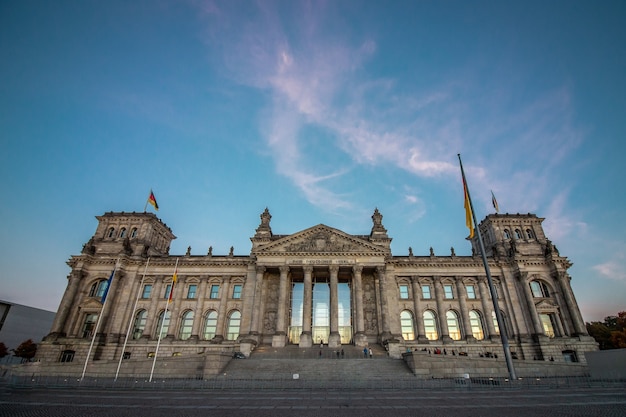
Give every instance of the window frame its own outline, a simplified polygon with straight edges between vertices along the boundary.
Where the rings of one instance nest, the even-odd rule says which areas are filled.
[[[403,300],[407,300],[410,299],[409,286],[406,284],[400,284],[399,287],[399,298]]]
[[[232,289],[231,298],[234,299],[241,299],[243,286],[242,284],[233,284]]]
[[[421,285],[422,293],[422,299],[428,299],[428,300],[432,299],[432,295],[431,286],[428,284],[423,284]]]
[[[220,285],[218,284],[211,284],[210,288],[209,299],[219,299]]]

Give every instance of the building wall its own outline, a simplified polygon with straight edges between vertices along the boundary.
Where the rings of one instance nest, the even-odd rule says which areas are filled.
[[[54,312],[44,310],[4,301],[0,301],[0,342],[4,343],[9,350],[15,349],[23,342],[29,339],[33,339],[33,342],[38,343],[49,333],[55,314]],[[5,357],[4,360],[8,361],[10,357]],[[10,352],[11,357],[14,353]]]
[[[94,359],[112,361],[126,351],[134,358],[144,358],[159,342],[159,314],[166,309],[172,317],[164,339],[165,355],[196,355],[203,352],[215,352],[225,345],[234,350],[249,350],[260,344],[270,344],[278,349],[288,343],[292,286],[295,281],[303,284],[304,328],[298,343],[303,348],[316,343],[309,328],[313,286],[317,279],[328,283],[330,290],[330,335],[327,343],[332,346],[340,344],[336,318],[337,282],[350,282],[353,343],[360,346],[376,343],[385,345],[392,356],[399,357],[406,350],[443,348],[476,357],[502,349],[501,340],[491,317],[495,311],[482,260],[477,254],[477,237],[472,240],[474,256],[457,256],[452,248],[450,255],[394,256],[379,211],[374,212],[372,231],[367,235],[350,235],[322,224],[290,235],[273,235],[270,225],[271,216],[266,209],[253,238],[251,255],[245,256],[211,254],[173,256],[168,253],[173,234],[155,215],[144,213],[108,213],[98,217],[100,224],[80,255],[73,256],[68,262],[71,268],[65,293],[51,331],[42,345],[39,357],[49,361],[68,360],[68,352],[84,360],[97,323],[85,324],[86,317],[99,318]],[[585,363],[584,352],[598,349],[595,342],[588,336],[572,291],[567,270],[571,265],[546,238],[541,227],[542,218],[529,215],[489,215],[480,225],[488,255],[488,262],[512,352],[519,360],[574,361]],[[438,339],[429,341],[423,321],[425,311],[435,315]],[[114,269],[115,273],[104,305],[97,291],[99,283],[105,282]],[[472,310],[480,315],[484,337],[475,338],[470,317]],[[203,337],[209,312],[217,314],[215,337]],[[143,333],[133,338],[134,320],[141,310],[146,315]],[[460,338],[450,329],[446,315],[451,311],[457,315]],[[167,298],[167,287],[172,285],[175,270],[177,278],[170,303]],[[229,324],[240,323],[236,337],[229,337]],[[404,311],[411,315],[410,331],[400,318]],[[141,297],[145,285],[152,285],[150,297]],[[191,313],[188,331],[181,333],[182,324]],[[475,298],[467,293],[466,285],[474,285]],[[430,297],[424,297],[422,286],[430,286]],[[196,286],[195,296],[187,297],[190,286]],[[236,285],[242,288],[239,296],[232,296]],[[211,286],[219,286],[218,294],[211,296]]]

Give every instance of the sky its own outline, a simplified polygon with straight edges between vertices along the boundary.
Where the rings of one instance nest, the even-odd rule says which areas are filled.
[[[223,254],[247,255],[263,209],[269,208],[273,233],[288,235],[321,223],[352,234],[370,234],[374,208],[382,214],[394,255],[427,255],[431,246],[437,255],[470,255],[457,154],[461,153],[478,220],[492,213],[491,190],[496,195],[501,213],[534,213],[543,218],[546,235],[571,262],[572,285],[585,321],[594,321],[626,310],[626,234],[624,181],[626,177],[626,3],[622,1],[282,1],[8,1],[0,2],[0,220],[0,299],[56,312],[70,271],[66,263],[96,231],[97,216],[109,211],[143,211],[151,188],[159,204],[158,216],[177,235],[169,254],[182,256],[190,245],[192,255]]]

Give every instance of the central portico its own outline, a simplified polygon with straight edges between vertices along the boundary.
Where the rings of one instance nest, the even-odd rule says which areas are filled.
[[[276,347],[294,344],[304,348],[323,343],[331,347],[337,347],[347,343],[365,347],[368,343],[378,341],[379,337],[389,333],[389,326],[386,320],[387,298],[385,294],[385,260],[390,254],[390,239],[381,223],[382,217],[377,209],[372,217],[374,224],[371,235],[350,235],[336,229],[321,224],[291,235],[273,235],[270,226],[271,215],[267,209],[261,216],[261,224],[252,240],[252,254],[256,259],[256,271],[254,291],[252,295],[254,313],[251,320],[250,335],[260,342],[269,343]]]

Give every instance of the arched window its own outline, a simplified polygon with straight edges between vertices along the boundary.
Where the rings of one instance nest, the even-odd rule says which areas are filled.
[[[130,238],[136,238],[137,236],[138,229],[135,227],[131,229]]]
[[[529,239],[533,239],[534,237],[534,235],[531,229],[527,229],[526,232],[527,238]]]
[[[92,285],[89,292],[89,297],[93,297],[100,298],[103,296],[108,284],[108,280],[104,279],[94,282]]]
[[[214,338],[216,334],[217,326],[217,321],[218,315],[216,311],[209,311],[207,315],[206,314],[205,325],[203,335],[203,340],[209,340]]]
[[[478,340],[484,340],[484,332],[480,315],[477,311],[471,310],[469,313],[470,324],[472,332],[473,337]]]
[[[120,232],[120,236],[118,237],[123,238],[127,237],[126,236],[126,233],[127,229],[125,228],[121,228]]]
[[[425,334],[428,340],[438,340],[439,337],[437,327],[436,318],[435,313],[427,309],[423,314],[423,318],[425,330]]]
[[[402,311],[400,316],[401,324],[401,329],[402,335],[405,341],[411,340],[415,339],[413,316],[411,312],[407,310]]]
[[[515,232],[515,238],[519,240],[520,239],[522,239],[522,235],[520,230],[518,229],[516,229]]]
[[[179,335],[179,340],[188,340],[191,336],[194,318],[194,312],[190,310],[183,314],[180,326]]]
[[[227,340],[236,340],[239,335],[241,317],[241,313],[236,310],[230,313],[228,323],[227,336]]]
[[[461,340],[461,333],[458,316],[455,311],[449,310],[446,314],[448,329],[450,338],[454,340]]]
[[[147,310],[141,310],[137,312],[135,317],[132,335],[132,339],[140,339],[143,334],[145,328],[147,317]]]
[[[508,229],[504,229],[503,235],[504,233],[504,239],[510,239],[510,233]]]
[[[115,229],[112,227],[111,226],[108,230],[107,237],[109,238],[113,238],[115,235]]]
[[[547,286],[544,282],[536,280],[530,282],[530,286],[532,294],[534,298],[548,298],[550,297],[550,293]]]
[[[165,311],[164,310],[160,312],[155,330],[155,338],[159,338],[159,332],[161,332],[160,335],[161,338],[165,337],[168,333],[168,328],[169,328],[171,312],[168,310],[164,321],[163,319]]]

